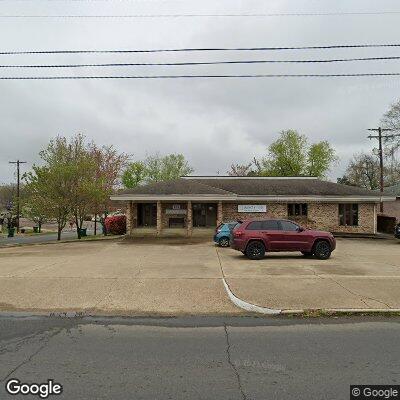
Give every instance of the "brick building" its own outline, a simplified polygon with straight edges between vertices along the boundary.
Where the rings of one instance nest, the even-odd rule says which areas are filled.
[[[213,228],[222,222],[255,218],[283,218],[293,220],[306,227],[337,232],[362,233],[376,233],[377,207],[380,201],[393,201],[394,197],[381,197],[375,192],[307,177],[292,178],[250,177],[217,177],[185,177],[167,182],[161,182],[140,186],[111,197],[117,202],[123,202],[127,208],[127,230],[129,235],[142,234],[147,233],[161,235],[172,233],[184,234],[189,236],[207,228]]]
[[[385,192],[384,190],[385,195],[389,196],[393,196],[395,198],[394,201],[386,202],[384,204],[384,214],[390,216],[395,217],[398,223],[399,221],[400,223],[400,182],[396,185],[385,188]]]

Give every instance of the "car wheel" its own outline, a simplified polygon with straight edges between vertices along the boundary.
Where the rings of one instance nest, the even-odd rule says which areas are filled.
[[[303,257],[312,257],[313,255],[313,253],[311,252],[303,252],[301,253],[305,256]]]
[[[331,248],[330,244],[326,241],[322,240],[324,241],[318,241],[315,245],[314,249],[314,253],[317,259],[324,260],[329,259],[329,258],[331,255]]]
[[[247,246],[246,251],[245,253],[248,258],[254,260],[258,260],[262,259],[265,255],[265,249],[264,245],[260,242],[256,241],[258,242],[252,242]]]
[[[230,243],[229,238],[227,237],[223,237],[219,239],[219,242],[218,242],[221,247],[229,247]]]

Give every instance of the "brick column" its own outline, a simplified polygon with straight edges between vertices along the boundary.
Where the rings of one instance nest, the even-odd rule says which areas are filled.
[[[157,235],[159,236],[161,235],[162,227],[162,212],[161,201],[157,201]]]
[[[132,236],[133,234],[134,229],[137,228],[137,205],[134,201],[130,201],[127,203],[126,216],[126,229],[127,235]]]
[[[192,207],[192,203],[193,202],[189,201],[187,203],[187,236],[192,236],[193,230],[193,226]]]
[[[127,235],[131,235],[132,231],[132,203],[130,200],[127,204],[126,213],[126,231]]]
[[[217,215],[217,226],[221,224],[223,220],[223,208],[222,201],[220,201],[218,202]]]

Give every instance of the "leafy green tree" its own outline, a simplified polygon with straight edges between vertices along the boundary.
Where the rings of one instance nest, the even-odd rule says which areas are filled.
[[[42,196],[38,196],[34,191],[33,193],[27,193],[27,197],[22,203],[22,215],[27,218],[34,222],[38,229],[39,234],[43,224],[49,220],[48,215],[48,203],[46,199]]]
[[[166,181],[176,179],[182,176],[191,174],[194,170],[185,159],[184,155],[180,154],[170,154],[165,156],[156,155],[150,156],[145,160],[146,170],[146,181],[151,182]]]
[[[33,202],[36,201],[39,208],[42,203],[47,206],[43,208],[44,218],[57,221],[57,239],[61,240],[61,233],[67,222],[68,218],[71,214],[71,206],[70,201],[73,181],[71,171],[69,165],[64,162],[62,163],[54,163],[50,165],[40,166],[33,165],[32,171],[24,175],[24,179]]]
[[[306,175],[320,177],[324,177],[329,170],[331,166],[337,159],[335,155],[335,151],[327,141],[323,141],[318,143],[312,144],[309,148],[307,154],[307,160]]]
[[[126,155],[118,153],[112,146],[106,147],[98,147],[93,142],[87,143],[83,135],[76,135],[69,139],[59,136],[49,142],[48,146],[39,153],[44,165],[40,167],[34,165],[32,173],[26,174],[25,180],[36,206],[41,207],[42,202],[49,204],[45,216],[49,218],[57,220],[58,230],[58,239],[60,239],[62,230],[70,217],[74,218],[77,230],[77,236],[81,239],[81,231],[86,216],[102,208],[106,209],[109,202],[109,197],[115,187],[122,168],[126,160]]]
[[[158,153],[147,157],[144,161],[139,161],[129,164],[123,173],[122,178],[122,182],[126,188],[132,188],[144,183],[148,183],[171,180],[179,178],[179,177],[191,174],[194,170],[182,154],[171,154],[164,156],[160,156]]]
[[[136,187],[145,181],[146,177],[146,167],[144,161],[137,161],[129,164],[122,174],[122,182],[125,188],[130,189]]]
[[[325,177],[331,166],[336,159],[335,152],[329,143],[325,141],[309,145],[307,138],[294,130],[281,131],[280,137],[268,147],[268,156],[259,160],[254,160],[257,175],[268,176],[313,176],[321,178]]]

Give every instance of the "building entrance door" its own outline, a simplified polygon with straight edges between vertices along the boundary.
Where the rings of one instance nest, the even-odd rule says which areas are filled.
[[[212,203],[193,203],[193,227],[216,227],[217,209],[217,205]]]
[[[138,226],[141,227],[155,227],[157,222],[157,204],[155,203],[141,203],[143,204],[138,204]]]

